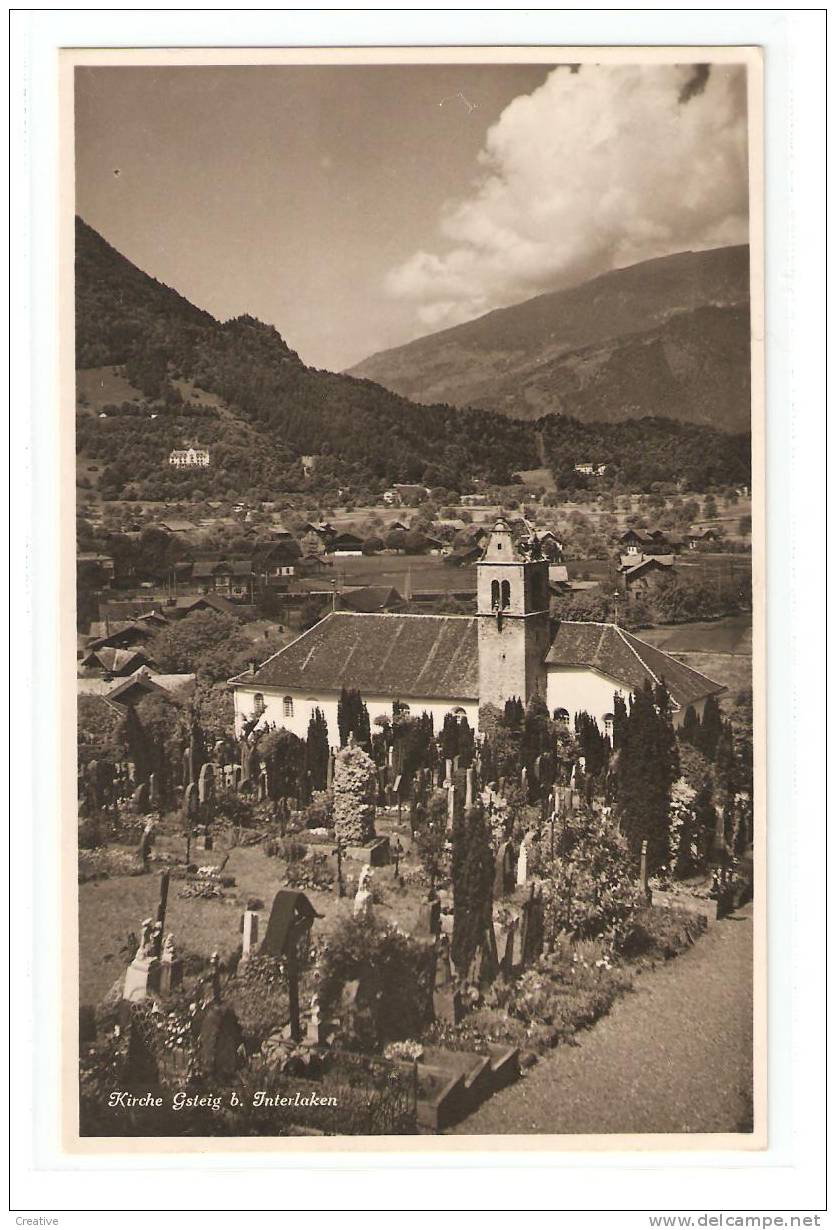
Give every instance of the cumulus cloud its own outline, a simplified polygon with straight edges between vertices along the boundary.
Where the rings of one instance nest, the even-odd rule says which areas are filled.
[[[701,249],[746,241],[748,210],[745,70],[736,66],[583,66],[579,73],[556,68],[536,92],[516,98],[488,131],[473,192],[467,198],[446,204],[441,217],[439,251],[419,251],[386,275],[387,291],[396,299],[414,303],[420,323],[429,331],[449,326],[547,290],[571,285],[607,270],[686,249]]]

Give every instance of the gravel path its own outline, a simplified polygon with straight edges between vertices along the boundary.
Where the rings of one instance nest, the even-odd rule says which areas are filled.
[[[687,953],[637,977],[634,987],[591,1030],[578,1034],[578,1046],[561,1046],[538,1063],[521,1081],[491,1098],[452,1131],[459,1134],[731,1132],[750,1130],[752,1067],[752,905],[717,923]]]

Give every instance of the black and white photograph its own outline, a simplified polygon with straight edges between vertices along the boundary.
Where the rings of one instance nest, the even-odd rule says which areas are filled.
[[[77,790],[64,815],[78,985],[64,1037],[72,1135],[84,1149],[279,1137],[288,1148],[430,1144],[432,1137],[501,1149],[535,1137],[555,1147],[765,1148],[764,664],[762,62],[755,47],[560,48],[287,54],[63,52],[71,190],[64,203],[74,457],[65,510],[75,521],[75,747]]]

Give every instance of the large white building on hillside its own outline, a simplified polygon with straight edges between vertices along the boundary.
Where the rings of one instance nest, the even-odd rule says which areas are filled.
[[[191,446],[185,449],[172,449],[169,455],[169,464],[178,468],[204,468],[210,465],[210,455],[208,449]]]
[[[535,535],[515,541],[508,523],[501,519],[495,524],[477,567],[477,615],[422,615],[333,612],[267,661],[230,681],[233,686],[237,729],[254,715],[305,738],[313,709],[320,708],[327,718],[331,743],[338,745],[337,706],[342,687],[359,689],[372,720],[383,713],[391,718],[396,701],[414,713],[431,712],[438,731],[447,713],[459,709],[477,729],[479,707],[489,702],[501,708],[513,696],[526,702],[536,694],[544,698],[552,714],[571,723],[578,711],[588,712],[605,732],[611,727],[615,693],[627,697],[647,680],[664,683],[673,699],[675,723],[681,721],[689,704],[700,714],[707,698],[725,688],[613,624],[563,621],[553,629],[549,613],[549,567]]]

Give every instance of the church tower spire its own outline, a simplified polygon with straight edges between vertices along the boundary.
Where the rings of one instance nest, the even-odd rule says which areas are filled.
[[[545,659],[550,643],[548,561],[544,558],[535,531],[516,541],[507,520],[499,518],[494,526],[481,559],[477,565],[477,598],[480,704],[490,703],[502,709],[509,698],[517,697],[525,704],[538,692],[545,700],[546,690]]]

